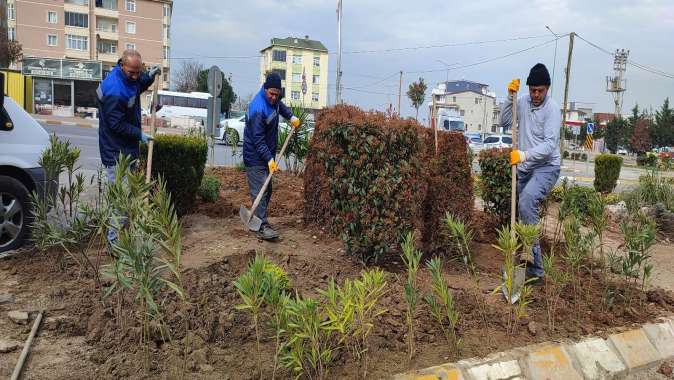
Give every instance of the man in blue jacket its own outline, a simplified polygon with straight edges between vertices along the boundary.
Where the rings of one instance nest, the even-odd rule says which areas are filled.
[[[257,197],[269,173],[274,173],[278,168],[275,158],[277,146],[279,115],[291,121],[292,128],[297,128],[301,123],[281,100],[282,85],[280,76],[274,72],[267,75],[263,88],[259,91],[250,104],[248,109],[244,134],[243,155],[250,195],[253,200]],[[268,222],[267,215],[267,210],[272,194],[272,187],[271,182],[254,213],[262,222],[260,229],[257,233],[258,237],[264,240],[272,240],[277,239],[279,235]]]
[[[146,91],[154,81],[156,76],[159,72],[159,66],[147,72],[142,72],[142,59],[140,53],[132,49],[124,51],[119,63],[100,84],[97,90],[97,94],[99,113],[99,147],[101,160],[106,172],[108,181],[114,182],[115,166],[120,153],[136,160],[139,156],[139,143],[148,141],[150,137],[142,132],[140,99],[142,93]],[[112,242],[117,239],[117,231],[111,229],[108,233],[108,240]]]
[[[520,222],[527,224],[536,224],[540,223],[539,206],[555,185],[560,175],[561,156],[559,148],[561,119],[560,108],[548,94],[551,82],[549,72],[543,64],[539,63],[532,67],[526,82],[529,92],[518,99],[513,99],[513,94],[519,90],[519,79],[512,80],[508,86],[508,97],[503,106],[500,126],[506,130],[511,128],[513,102],[517,108],[518,121],[518,146],[512,148],[510,160],[512,165],[517,165],[517,174],[518,210]],[[544,275],[540,245],[537,239],[532,249],[533,262],[527,264],[527,277],[535,285],[542,285]]]

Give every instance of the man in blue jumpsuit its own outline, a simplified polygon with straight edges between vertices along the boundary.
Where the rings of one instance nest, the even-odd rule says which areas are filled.
[[[244,134],[243,155],[250,195],[253,200],[257,197],[267,176],[279,169],[275,158],[277,146],[279,115],[291,121],[292,128],[299,127],[300,121],[281,100],[282,85],[280,76],[275,73],[269,73],[263,86],[251,102],[248,109]],[[267,217],[267,210],[272,194],[272,187],[271,182],[254,213],[263,222],[257,234],[262,240],[275,240],[279,236],[269,223]]]
[[[97,96],[99,112],[99,146],[101,162],[105,168],[108,181],[113,183],[115,179],[115,167],[120,153],[137,160],[139,156],[139,143],[148,141],[150,137],[142,131],[141,122],[141,109],[140,104],[141,94],[147,90],[154,81],[160,70],[158,66],[147,72],[143,71],[142,59],[140,53],[132,49],[124,51],[118,63],[101,83],[97,90]],[[108,241],[113,242],[118,238],[116,229],[109,229],[108,234]]]
[[[547,95],[551,84],[549,72],[543,64],[538,63],[531,70],[526,83],[530,93],[517,98],[518,132],[518,146],[513,148],[511,155],[511,165],[517,165],[518,214],[520,222],[527,224],[536,224],[540,223],[539,205],[553,188],[559,177],[561,161],[559,148],[561,119],[559,105]],[[533,262],[527,263],[527,277],[534,284],[542,284],[544,275],[540,245],[537,240],[532,249]],[[514,79],[508,86],[509,95],[502,108],[501,126],[505,131],[511,128],[512,118],[513,94],[519,90],[519,79]]]

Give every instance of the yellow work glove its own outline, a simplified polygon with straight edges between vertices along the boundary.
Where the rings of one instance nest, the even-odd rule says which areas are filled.
[[[508,85],[508,92],[511,94],[519,91],[520,83],[520,79],[516,78],[512,80],[511,80]]]
[[[268,166],[270,174],[272,174],[278,170],[278,165],[273,158],[268,162]]]
[[[301,124],[299,119],[297,117],[293,116],[292,117],[290,121],[293,128],[298,128],[300,125]]]
[[[512,165],[516,165],[525,161],[526,157],[525,152],[518,150],[515,149],[511,151],[510,156],[510,164]]]

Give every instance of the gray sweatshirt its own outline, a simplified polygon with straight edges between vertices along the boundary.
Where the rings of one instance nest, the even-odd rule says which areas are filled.
[[[561,163],[559,146],[561,121],[561,114],[558,106],[555,101],[548,96],[540,106],[536,107],[532,104],[529,94],[519,97],[517,104],[518,128],[518,149],[525,152],[525,162],[519,164],[518,169],[526,172],[544,166],[555,166],[559,167]],[[512,118],[512,101],[510,97],[504,102],[501,112],[501,127],[505,130],[511,130]]]

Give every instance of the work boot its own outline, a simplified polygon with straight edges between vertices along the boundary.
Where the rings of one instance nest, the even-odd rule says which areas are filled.
[[[258,238],[268,241],[277,239],[280,235],[268,224],[264,224],[257,233]]]
[[[541,276],[541,277],[533,275],[531,275],[527,273],[526,276],[526,283],[527,285],[536,286],[544,286],[545,284],[545,278]]]

